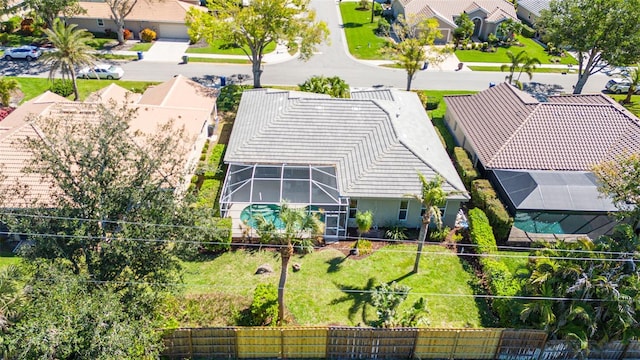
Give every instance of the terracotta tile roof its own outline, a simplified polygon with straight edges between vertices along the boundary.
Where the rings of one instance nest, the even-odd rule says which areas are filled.
[[[212,111],[215,104],[216,94],[215,90],[201,85],[182,75],[178,75],[170,80],[161,84],[148,88],[137,103],[142,104],[157,105],[167,107],[198,108],[208,108]]]
[[[195,7],[206,10],[206,8],[194,5],[177,0],[166,0],[160,1],[142,0],[138,0],[137,4],[126,18],[127,21],[154,21],[184,24],[186,13],[190,7]],[[86,14],[80,14],[73,16],[73,18],[110,19],[112,16],[109,6],[104,2],[80,1],[79,5],[86,10]]]
[[[507,12],[500,8],[496,8],[489,14],[485,20],[490,23],[498,23],[498,22],[512,18],[511,14],[507,13]]]
[[[476,94],[468,96],[444,97],[450,112],[455,114],[467,137],[472,143],[482,163],[486,168],[505,169],[589,171],[592,166],[604,160],[610,159],[623,151],[640,152],[640,120],[613,101],[609,101],[604,95],[597,95],[549,97],[549,102],[526,102],[528,95],[521,98],[509,94],[520,91],[507,84],[502,84]]]
[[[128,91],[118,86],[110,86],[89,96],[87,102],[82,103],[69,101],[54,94],[47,93],[20,106],[0,123],[0,168],[5,176],[4,180],[0,179],[0,188],[7,188],[19,184],[26,186],[26,196],[13,196],[5,206],[14,207],[29,206],[33,200],[38,200],[40,205],[48,206],[52,195],[56,188],[52,179],[41,178],[40,174],[27,174],[22,170],[32,157],[31,152],[22,145],[21,141],[28,137],[43,137],[39,121],[27,121],[38,116],[48,116],[72,118],[81,121],[96,121],[98,113],[95,108],[109,98],[120,101]],[[129,106],[137,109],[137,115],[130,123],[131,132],[141,131],[148,134],[157,131],[158,127],[169,120],[173,120],[175,129],[184,128],[187,136],[183,145],[188,152],[195,149],[194,140],[205,130],[205,126],[210,123],[212,113],[215,109],[215,97],[208,96],[210,90],[199,85],[200,89],[184,79],[174,79],[171,83],[188,84],[180,89],[181,93],[178,97],[196,99],[183,106],[173,106],[133,103]],[[166,104],[172,102],[165,99]]]
[[[501,17],[517,20],[517,16],[513,4],[505,0],[411,0],[400,2],[404,6],[406,15],[422,15],[435,14],[430,17],[436,16],[455,26],[454,22],[454,18],[465,12],[469,13],[478,9],[482,9],[489,16],[493,14],[494,19],[486,21],[497,21]]]
[[[128,103],[134,103],[138,102],[141,96],[119,86],[115,83],[113,83],[108,86],[95,92],[88,97],[85,101],[90,102],[107,103],[110,101],[123,102],[128,99]]]

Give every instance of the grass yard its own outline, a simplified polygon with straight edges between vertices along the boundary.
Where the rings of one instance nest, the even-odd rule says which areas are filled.
[[[200,54],[214,54],[237,55],[246,55],[242,48],[236,46],[232,44],[227,44],[222,41],[218,41],[205,47],[190,47],[187,49],[187,53]],[[266,47],[264,51],[265,54],[275,51],[276,44],[274,42],[270,42]],[[248,46],[245,50],[249,51]]]
[[[625,108],[637,116],[640,117],[640,95],[632,95],[631,103],[627,104],[624,105]],[[608,95],[618,102],[625,99],[626,95],[622,94],[624,95]]]
[[[446,125],[444,118],[446,111],[446,105],[443,99],[443,95],[459,95],[476,93],[475,91],[457,90],[428,90],[426,91],[419,91],[429,97],[429,101],[432,102],[438,101],[438,105],[436,109],[428,111],[433,123],[445,140],[447,151],[452,154],[455,142]]]
[[[350,53],[357,58],[367,60],[385,58],[379,54],[379,49],[383,48],[388,42],[385,38],[376,36],[374,32],[377,27],[377,16],[371,24],[371,10],[355,10],[359,6],[359,2],[346,1],[340,3],[340,8],[343,24],[343,28],[347,41]]]
[[[529,253],[525,251],[504,251],[500,250],[498,255],[503,255],[496,258],[496,259],[505,264],[513,276],[522,277],[529,274],[529,272],[526,267],[528,262],[528,257]]]
[[[461,62],[476,62],[499,63],[511,63],[506,53],[508,50],[516,54],[523,50],[527,51],[528,55],[532,57],[536,57],[542,64],[551,64],[550,59],[554,57],[547,54],[542,46],[533,40],[519,35],[518,40],[525,46],[521,47],[517,46],[512,46],[508,48],[504,47],[497,47],[497,51],[492,53],[479,50],[456,50],[455,54]],[[577,60],[568,55],[563,57],[555,57],[560,59],[560,64],[577,64]]]
[[[91,47],[96,50],[100,50],[104,49],[105,45],[110,44],[117,44],[117,40],[112,39],[108,38],[94,38],[87,41],[87,45]]]
[[[189,56],[189,62],[212,63],[218,63],[241,64],[251,64],[251,62],[247,59],[225,58],[211,58],[197,57],[193,57]]]
[[[138,60],[137,55],[130,55],[110,54],[95,54],[96,58],[106,60],[128,60],[126,61]]]
[[[538,67],[532,72],[537,73],[567,73],[568,69],[566,68],[554,68],[542,67]],[[500,66],[468,66],[473,71],[477,71],[498,72],[502,72]],[[527,74],[523,74],[523,78],[527,78]],[[570,72],[574,73],[577,71],[574,69]],[[506,70],[505,73],[509,73]]]
[[[0,253],[0,268],[3,268],[10,265],[15,265],[19,263],[21,259],[21,258],[10,252],[6,252],[4,251]]]
[[[153,43],[145,43],[141,42],[132,46],[129,50],[132,51],[142,51],[144,52],[149,50],[153,45]]]
[[[158,83],[156,82],[128,81],[126,80],[99,80],[91,79],[87,80],[81,79],[77,79],[81,100],[84,100],[89,94],[105,87],[112,83],[115,83],[124,88],[137,92],[141,92],[149,86]],[[49,89],[51,84],[47,78],[35,78],[13,77],[20,84],[20,88],[25,95],[24,101],[27,101],[43,93]]]
[[[286,300],[288,309],[298,325],[351,325],[364,324],[375,319],[375,312],[367,302],[367,296],[357,291],[370,289],[372,281],[375,285],[396,280],[401,284],[410,286],[412,290],[401,309],[407,308],[422,296],[428,300],[430,327],[481,327],[479,311],[472,296],[447,297],[440,294],[471,295],[474,277],[465,270],[455,254],[440,246],[426,246],[419,275],[410,274],[415,257],[415,245],[391,245],[378,250],[368,257],[357,261],[346,257],[339,250],[328,248],[303,256],[293,256],[291,263],[301,263],[302,269],[298,272],[290,271],[287,285]],[[280,262],[278,253],[270,251],[256,251],[250,252],[239,250],[223,254],[212,260],[200,262],[186,262],[184,275],[185,293],[188,297],[207,295],[211,298],[228,299],[233,296],[244,297],[245,301],[237,300],[240,304],[250,303],[255,286],[260,283],[278,283]],[[274,273],[266,275],[254,275],[256,268],[266,262],[273,267]],[[212,317],[218,313],[217,306],[208,307]],[[230,323],[219,319],[210,319],[212,323]],[[233,305],[236,311],[242,310],[242,306]],[[223,306],[231,306],[226,300]],[[190,326],[184,323],[180,326]]]

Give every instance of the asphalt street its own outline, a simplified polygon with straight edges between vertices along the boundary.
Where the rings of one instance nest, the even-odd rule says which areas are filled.
[[[401,69],[394,69],[376,66],[356,60],[348,53],[338,9],[338,2],[334,0],[311,0],[311,6],[316,9],[318,19],[326,22],[330,30],[330,43],[319,46],[317,53],[308,61],[304,62],[294,59],[280,63],[264,65],[264,70],[261,81],[265,85],[297,85],[314,75],[339,76],[353,87],[387,86],[403,89],[406,85],[406,72]],[[125,69],[125,80],[156,81],[165,81],[178,74],[190,77],[201,77],[209,75],[228,76],[235,74],[251,74],[251,65],[242,65],[203,63],[180,64],[176,63],[142,61],[129,61],[118,64]],[[443,71],[423,71],[418,73],[412,83],[412,89],[459,90],[481,90],[487,88],[490,83],[504,82],[505,72],[458,72],[453,69],[443,69]],[[0,66],[0,74],[10,76],[26,76],[47,77],[48,69],[39,62],[31,63],[20,61],[1,61]],[[564,75],[555,73],[535,73],[532,81],[562,87],[564,92],[572,92],[572,86],[577,82],[577,75],[573,74]],[[584,93],[601,92],[608,79],[607,75],[598,74],[591,76],[584,89]]]

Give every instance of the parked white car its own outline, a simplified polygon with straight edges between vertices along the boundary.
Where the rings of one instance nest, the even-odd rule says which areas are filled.
[[[626,80],[614,78],[614,79],[609,80],[605,86],[605,88],[608,92],[613,93],[619,94],[628,93],[630,85],[630,82]],[[635,94],[640,94],[640,87],[635,89]]]
[[[83,69],[78,72],[78,77],[87,79],[91,78],[96,79],[110,79],[108,80],[116,79],[120,79],[124,75],[124,71],[121,67],[113,65],[107,64],[101,64],[93,67],[88,67]]]
[[[28,61],[36,60],[41,56],[42,52],[38,47],[34,46],[30,46],[26,45],[28,46],[23,46],[15,48],[9,48],[5,49],[3,59],[7,60],[18,59],[25,59]]]

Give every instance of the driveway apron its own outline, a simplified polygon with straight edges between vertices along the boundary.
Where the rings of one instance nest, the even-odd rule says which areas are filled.
[[[157,39],[149,50],[143,53],[143,61],[168,62],[178,63],[182,61],[182,57],[188,48],[189,44],[189,40],[177,39]]]

